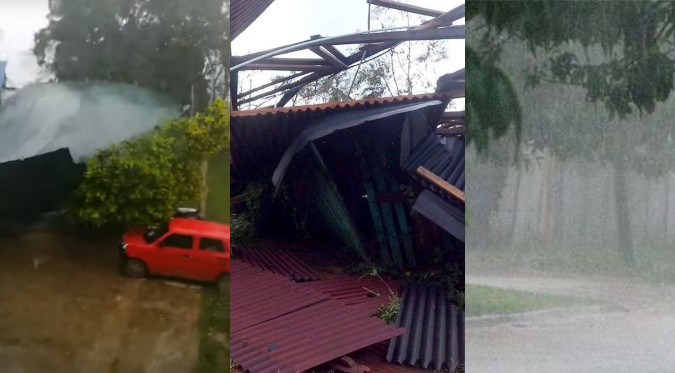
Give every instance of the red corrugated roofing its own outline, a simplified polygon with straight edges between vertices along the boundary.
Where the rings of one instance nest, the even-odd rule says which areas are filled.
[[[249,264],[233,259],[231,263],[231,288],[230,292],[231,302],[230,318],[231,322],[230,329],[232,333],[264,322],[284,314],[289,313],[310,305],[327,300],[329,296],[305,287],[301,286],[293,281],[282,276],[256,268]]]
[[[403,287],[402,282],[384,277],[379,277],[367,275],[362,276],[356,275],[343,275],[331,279],[311,282],[303,285],[314,290],[328,295],[332,298],[339,301],[348,306],[352,306],[359,305],[366,308],[370,314],[374,314],[380,306],[387,305],[390,301],[390,295],[393,293],[400,297],[402,293]]]
[[[246,247],[235,247],[235,253],[238,258],[259,268],[288,277],[296,281],[307,281],[318,280],[322,278],[320,274],[307,266],[298,256],[287,250]]]
[[[301,372],[368,346],[403,334],[405,330],[385,323],[377,318],[364,316],[359,310],[345,306],[335,300],[328,300],[232,334],[231,343],[231,357],[246,370],[253,373],[292,373]]]
[[[346,276],[327,281],[321,286],[315,285],[325,281],[297,283],[281,275],[261,270],[239,260],[233,260],[231,280],[231,356],[245,371],[257,373],[293,373],[303,371],[379,342],[385,341],[405,333],[405,329],[396,327],[372,316],[374,309],[369,300],[354,299],[354,293],[364,297],[365,288],[376,292],[378,287],[388,289],[391,285],[367,277],[362,283],[357,276]]]
[[[400,96],[380,98],[372,98],[359,100],[341,101],[330,102],[322,104],[298,106],[275,108],[268,108],[252,110],[238,111],[233,111],[230,117],[235,118],[251,116],[270,115],[304,112],[327,111],[338,109],[344,109],[366,107],[384,105],[394,103],[411,103],[421,101],[434,100],[449,101],[450,99],[464,97],[464,90],[456,90],[456,91]]]

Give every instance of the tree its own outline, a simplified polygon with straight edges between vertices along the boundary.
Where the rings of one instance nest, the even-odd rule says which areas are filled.
[[[229,112],[224,102],[218,99],[202,113],[190,118],[183,118],[161,124],[157,129],[137,139],[129,140],[100,151],[88,161],[83,181],[75,195],[71,208],[72,218],[83,225],[95,227],[158,224],[166,221],[179,205],[192,203],[198,199],[205,200],[205,171],[199,166],[218,152],[229,148]]]
[[[483,139],[487,138],[490,119],[504,117],[521,110],[514,98],[520,98],[523,112],[523,137],[537,147],[547,147],[564,159],[594,160],[610,164],[614,169],[614,187],[619,250],[627,266],[635,265],[633,253],[625,170],[635,170],[647,177],[657,176],[674,169],[675,163],[672,156],[664,156],[664,150],[670,147],[672,127],[666,118],[657,119],[665,110],[655,111],[658,102],[666,102],[673,88],[673,69],[668,44],[673,40],[673,4],[664,2],[523,2],[473,2],[467,5],[467,14],[476,35],[469,43],[479,64],[469,63],[468,84],[476,84],[472,76],[501,71],[507,81],[524,82],[534,90],[521,90],[508,99],[512,103],[488,106],[470,96],[469,102],[475,106],[476,115],[468,114]],[[599,112],[577,100],[585,94],[587,102],[604,104],[606,112]],[[495,95],[494,100],[506,102],[502,95]],[[634,112],[653,114],[638,117]],[[487,147],[487,142],[476,142],[481,147]]]
[[[198,108],[207,107],[209,100],[209,80],[219,80],[215,77],[228,60],[226,36],[229,32],[224,0],[62,0],[59,5],[51,8],[49,25],[36,34],[34,51],[40,64],[47,67],[54,73],[56,80],[101,81],[124,82],[142,86],[166,93],[182,104],[193,104]]]
[[[294,104],[303,104],[354,99],[408,95],[418,93],[434,92],[436,82],[439,76],[450,71],[437,71],[438,64],[448,58],[444,40],[432,40],[430,41],[411,41],[405,42],[385,52],[377,58],[365,61],[357,67],[323,78],[304,87],[295,98]],[[413,26],[423,22],[429,18],[388,8],[374,7],[372,23],[383,29],[399,26]],[[355,53],[358,49],[354,48],[349,54]]]
[[[535,85],[544,80],[569,84],[584,88],[589,102],[603,102],[611,114],[616,114],[623,118],[634,111],[652,113],[657,102],[665,102],[674,86],[671,42],[675,41],[675,3],[664,1],[633,1],[609,2],[567,1],[563,2],[526,0],[505,2],[485,1],[471,1],[467,3],[467,20],[475,22],[473,26],[476,30],[483,29],[482,40],[476,45],[482,58],[494,62],[498,59],[505,41],[512,38],[522,40],[539,63],[529,74],[527,81]]]

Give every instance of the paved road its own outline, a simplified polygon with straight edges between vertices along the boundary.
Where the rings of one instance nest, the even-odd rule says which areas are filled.
[[[550,279],[537,276],[488,276],[467,276],[468,283],[556,294],[581,296],[598,300],[603,306],[570,310],[565,312],[543,312],[490,320],[468,320],[466,330],[466,371],[471,373],[490,372],[527,373],[532,372],[553,373],[592,372],[607,373],[638,372],[675,372],[675,286],[666,286],[633,284],[627,281],[603,278]]]

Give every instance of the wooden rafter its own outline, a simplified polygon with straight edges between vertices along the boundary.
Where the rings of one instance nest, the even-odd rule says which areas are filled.
[[[435,174],[422,166],[418,166],[417,173],[418,174],[425,179],[434,185],[447,193],[464,204],[465,204],[465,196],[464,192],[452,185]]]

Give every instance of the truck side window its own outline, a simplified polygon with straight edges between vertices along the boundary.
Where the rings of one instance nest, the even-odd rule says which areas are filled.
[[[172,234],[164,239],[159,245],[161,247],[168,247],[191,250],[192,249],[193,243],[193,237],[188,235]]]
[[[224,252],[224,246],[222,241],[217,239],[213,239],[204,237],[205,238],[201,238],[200,243],[200,250],[211,251],[220,252]]]

